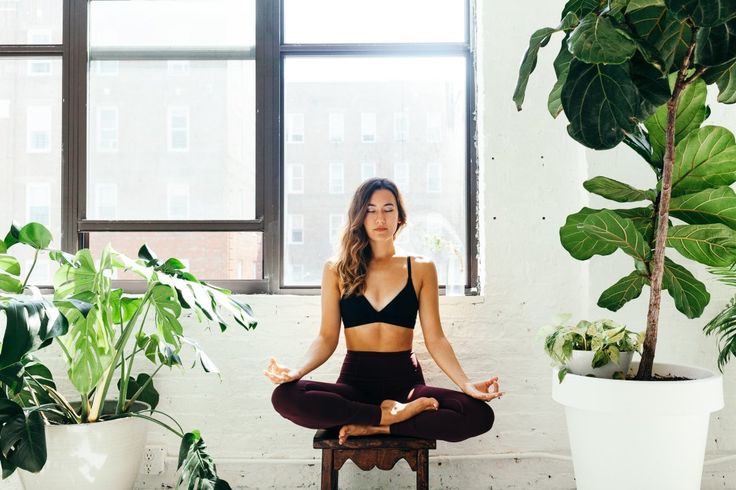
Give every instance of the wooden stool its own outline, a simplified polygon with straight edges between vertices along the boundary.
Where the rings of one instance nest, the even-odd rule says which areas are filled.
[[[436,440],[387,435],[351,437],[341,446],[338,442],[338,435],[337,431],[318,430],[314,436],[313,447],[322,451],[321,490],[338,490],[338,472],[349,458],[363,471],[367,471],[377,466],[382,470],[390,470],[402,458],[406,460],[412,470],[416,472],[417,490],[428,490],[429,471],[428,458],[428,449],[436,449]]]

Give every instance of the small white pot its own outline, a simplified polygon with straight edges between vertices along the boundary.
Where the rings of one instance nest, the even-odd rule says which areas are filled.
[[[619,364],[611,362],[601,367],[593,368],[592,363],[594,355],[594,351],[589,351],[573,350],[571,358],[566,365],[570,373],[583,376],[592,375],[599,378],[606,378],[611,379],[614,373],[620,371],[627,374],[634,352],[624,352],[620,353]]]
[[[64,425],[54,425],[46,426],[47,462],[39,473],[30,473],[19,469],[19,475],[25,490],[128,490],[132,489],[138,474],[143,453],[149,422],[139,418],[130,417],[88,424]]]
[[[553,399],[565,406],[571,450],[576,480],[578,490],[699,490],[700,486],[710,414],[724,407],[722,377],[705,369],[667,364],[654,364],[654,374],[687,377],[689,381],[630,381],[595,378],[568,374],[561,384],[557,379],[557,369],[553,369]],[[629,373],[635,373],[639,363],[633,363]]]

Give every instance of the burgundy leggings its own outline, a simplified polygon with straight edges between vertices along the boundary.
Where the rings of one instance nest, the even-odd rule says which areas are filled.
[[[381,417],[380,403],[387,399],[403,402],[411,401],[419,397],[434,397],[439,403],[439,410],[422,412],[407,420],[390,426],[390,432],[397,435],[419,437],[456,442],[485,433],[491,429],[494,421],[494,414],[488,403],[473,398],[461,392],[425,385],[421,367],[412,351],[394,352],[374,352],[348,351],[339,377],[336,383],[301,380],[277,386],[272,395],[273,407],[284,417],[301,426],[314,429],[338,428],[344,424],[378,425]]]

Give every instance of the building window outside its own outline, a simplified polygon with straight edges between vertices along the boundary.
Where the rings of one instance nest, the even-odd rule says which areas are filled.
[[[96,219],[103,220],[113,220],[117,219],[117,184],[113,183],[98,183],[96,186]]]
[[[47,76],[51,76],[52,73],[51,68],[51,60],[35,59],[27,61],[27,73],[29,77]],[[33,30],[28,32],[28,40],[30,44],[51,44],[51,35],[50,31],[35,31]]]
[[[394,181],[402,193],[408,193],[410,190],[410,170],[408,162],[398,162],[394,164]]]
[[[289,193],[296,194],[304,194],[304,164],[289,164],[287,167],[288,171],[287,176],[287,188]]]
[[[377,174],[376,169],[376,162],[363,162],[361,165],[361,180],[364,181],[370,178],[376,177]]]
[[[35,222],[42,224],[50,229],[50,185],[46,182],[37,182],[35,183],[28,183],[26,187],[26,223]]]
[[[188,184],[170,183],[167,187],[167,201],[168,219],[174,220],[177,219],[189,219],[189,201],[190,193]]]
[[[400,142],[404,142],[408,141],[409,131],[409,118],[407,112],[399,112],[395,113],[394,112],[393,121],[394,141]]]
[[[361,141],[364,143],[372,143],[376,142],[377,138],[376,129],[377,129],[376,120],[376,113],[361,113]]]
[[[329,240],[332,245],[334,250],[337,250],[339,240],[343,229],[345,225],[345,221],[346,219],[345,214],[340,213],[338,214],[331,213],[329,216]]]
[[[304,244],[304,216],[301,214],[289,214],[288,217],[288,244]]]
[[[190,64],[189,60],[168,60],[167,65],[167,71],[168,75],[173,76],[185,76],[190,74]]]
[[[50,151],[51,115],[51,106],[29,106],[27,109],[27,153],[46,153]]]
[[[437,163],[431,163],[427,165],[427,170],[426,187],[428,193],[440,193],[442,190],[442,166]]]
[[[99,107],[97,113],[97,150],[101,152],[114,152],[118,150],[118,109],[114,107]]]
[[[328,117],[329,133],[329,141],[332,143],[340,143],[344,142],[344,113],[330,113]]]
[[[442,141],[441,118],[441,113],[437,112],[431,112],[427,114],[426,139],[428,143],[438,143]]]
[[[291,114],[287,114],[286,119],[286,143],[304,143],[304,113],[293,113]]]
[[[344,193],[344,165],[341,163],[331,163],[329,167],[329,192],[332,194],[340,194]]]
[[[189,107],[168,107],[168,151],[189,151]]]

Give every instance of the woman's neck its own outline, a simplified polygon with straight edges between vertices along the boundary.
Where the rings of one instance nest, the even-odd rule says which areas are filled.
[[[391,259],[396,253],[396,252],[393,240],[390,240],[382,242],[377,242],[373,241],[370,243],[371,247],[372,257],[372,261],[383,262]]]

